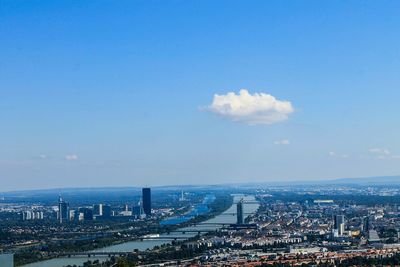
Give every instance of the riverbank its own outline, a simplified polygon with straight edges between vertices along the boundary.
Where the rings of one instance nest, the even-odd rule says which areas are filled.
[[[232,224],[236,222],[236,205],[232,203],[231,207],[220,215],[206,221],[205,223],[190,227],[184,228],[179,228],[180,232],[189,231],[189,234],[185,234],[187,240],[185,241],[174,242],[160,247],[155,250],[148,251],[144,254],[138,253],[130,253],[116,259],[116,261],[124,266],[135,266],[144,264],[144,265],[152,263],[163,262],[167,262],[171,260],[178,262],[185,259],[190,259],[203,253],[206,247],[199,248],[197,251],[189,248],[183,244],[188,241],[194,242],[200,238],[202,239],[206,236],[214,236],[219,234],[220,232],[209,233],[198,236],[197,233],[190,233],[190,231],[196,232],[198,230],[200,231],[206,227],[210,227],[209,230],[218,230],[223,226],[218,223],[227,224]],[[243,198],[246,201],[251,203],[244,206],[244,212],[247,214],[253,214],[257,211],[259,204],[255,202],[254,196],[245,196],[241,195],[235,197],[236,201]]]
[[[148,234],[155,234],[166,235],[170,232],[179,229],[177,228],[189,227],[194,224],[204,221],[219,215],[229,208],[232,205],[233,199],[230,195],[221,194],[216,196],[215,200],[210,204],[209,203],[210,213],[196,217],[186,222],[180,224],[174,225],[160,226],[158,221],[151,226],[146,232]],[[130,238],[125,238],[122,236],[118,236],[117,238],[106,241],[101,239],[96,240],[96,244],[88,249],[78,251],[102,251],[108,248],[113,248],[127,244],[137,243],[138,244],[128,251],[132,251],[135,249],[144,250],[158,246],[167,242],[159,240],[151,240],[139,241],[137,236]],[[42,258],[42,260],[28,264],[27,263],[21,264],[16,261],[16,266],[33,267],[59,267],[70,264],[71,265],[82,265],[85,259],[67,258],[63,261],[64,258],[58,258],[50,254],[47,258]],[[92,258],[92,260],[97,259],[104,260],[104,256],[103,258]],[[124,233],[128,233],[132,230],[127,229]],[[74,250],[68,250],[65,252],[72,251]],[[60,251],[65,251],[60,249]]]

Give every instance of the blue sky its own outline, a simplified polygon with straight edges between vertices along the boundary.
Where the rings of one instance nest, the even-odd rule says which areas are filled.
[[[400,86],[400,33],[399,1],[30,1],[0,0],[0,175],[2,190],[86,186],[127,186],[301,180],[400,174],[399,112]],[[277,102],[288,101],[293,109],[286,118],[272,123],[250,123],[249,116],[264,114],[262,102],[253,105],[254,113],[242,117],[243,108],[238,111],[223,111],[212,105],[216,93],[225,100],[230,91],[238,97],[241,89],[247,89],[252,99],[263,94],[273,96]]]

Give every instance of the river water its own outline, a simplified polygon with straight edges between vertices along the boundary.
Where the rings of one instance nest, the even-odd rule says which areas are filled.
[[[188,212],[182,216],[177,216],[165,219],[160,222],[161,225],[174,225],[186,222],[196,217],[197,216],[206,214],[210,212],[209,205],[215,201],[215,195],[206,195],[206,196],[202,202],[202,203],[197,204]]]
[[[142,250],[151,249],[155,246],[159,246],[163,244],[170,243],[170,241],[162,240],[145,240],[141,241],[132,241],[106,247],[94,251],[117,252],[127,252],[136,249]],[[103,261],[107,259],[107,257],[85,257],[81,256],[79,257],[61,258],[57,258],[25,265],[22,267],[62,267],[68,265],[74,265],[81,266],[88,260],[98,260]],[[206,221],[205,223],[236,223],[236,204],[234,204],[223,213],[213,218]],[[253,202],[256,200],[253,196],[234,195],[234,203],[242,199],[244,200],[244,213],[247,214],[253,213],[258,209],[259,205]],[[187,231],[191,230],[193,231],[206,230],[215,230],[223,226],[218,225],[199,225],[178,229],[181,231]],[[185,237],[189,238],[195,236],[197,233],[170,233],[175,237]],[[163,234],[159,237],[171,237],[167,234]],[[253,203],[246,204],[246,202],[251,202]]]

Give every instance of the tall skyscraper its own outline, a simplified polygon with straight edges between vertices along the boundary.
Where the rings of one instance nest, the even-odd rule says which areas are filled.
[[[142,202],[141,200],[137,203],[138,204],[133,206],[132,211],[133,215],[137,216],[138,218],[142,218],[142,215],[144,215],[143,204],[142,206]]]
[[[103,214],[103,204],[95,204],[93,207],[93,215],[100,216],[104,215]]]
[[[149,188],[142,188],[142,196],[143,210],[146,215],[147,216],[151,216],[151,189]]]
[[[335,216],[334,225],[334,229],[337,230],[338,235],[341,236],[344,234],[345,226],[345,219],[344,215],[337,215]]]
[[[61,196],[59,196],[59,200],[58,209],[59,207],[58,216],[59,222],[62,223],[69,220],[69,204],[63,200]]]
[[[181,196],[179,200],[180,201],[185,201],[184,195],[184,191],[182,189],[181,194]]]
[[[83,218],[83,220],[88,221],[94,220],[93,219],[93,211],[92,209],[83,207],[78,209],[80,214],[82,214]]]
[[[110,218],[112,213],[111,206],[109,205],[103,205],[102,210],[102,214],[103,218]]]
[[[243,200],[240,200],[237,204],[237,224],[244,224],[244,220],[243,205]]]

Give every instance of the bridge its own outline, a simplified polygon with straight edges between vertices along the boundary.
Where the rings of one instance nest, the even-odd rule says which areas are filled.
[[[228,226],[233,223],[220,223],[214,222],[216,223],[205,222],[201,222],[199,223],[194,223],[193,226],[208,226],[206,225],[213,226]]]
[[[246,204],[260,204],[260,202],[254,201],[244,201],[241,203]],[[240,202],[235,202],[232,204],[237,204]]]
[[[102,252],[98,251],[100,252],[69,252],[61,253],[57,254],[57,257],[70,257],[75,256],[86,257],[90,258],[91,257],[98,257],[102,256],[106,257],[117,256],[123,256],[134,253],[135,252],[129,251],[131,252],[124,252],[106,251]]]
[[[175,230],[165,233],[168,235],[170,235],[170,233],[180,233],[184,234],[189,233],[196,233],[200,235],[202,233],[208,233],[217,231],[219,229],[205,229],[203,230]]]
[[[191,237],[179,236],[161,236],[157,237],[142,237],[138,239],[137,240],[137,241],[154,240],[162,240],[171,241],[182,240],[186,240]]]
[[[233,216],[237,215],[237,212],[233,212],[229,213],[226,212],[220,215],[232,215]],[[245,215],[251,215],[255,213],[253,213],[242,213]]]

